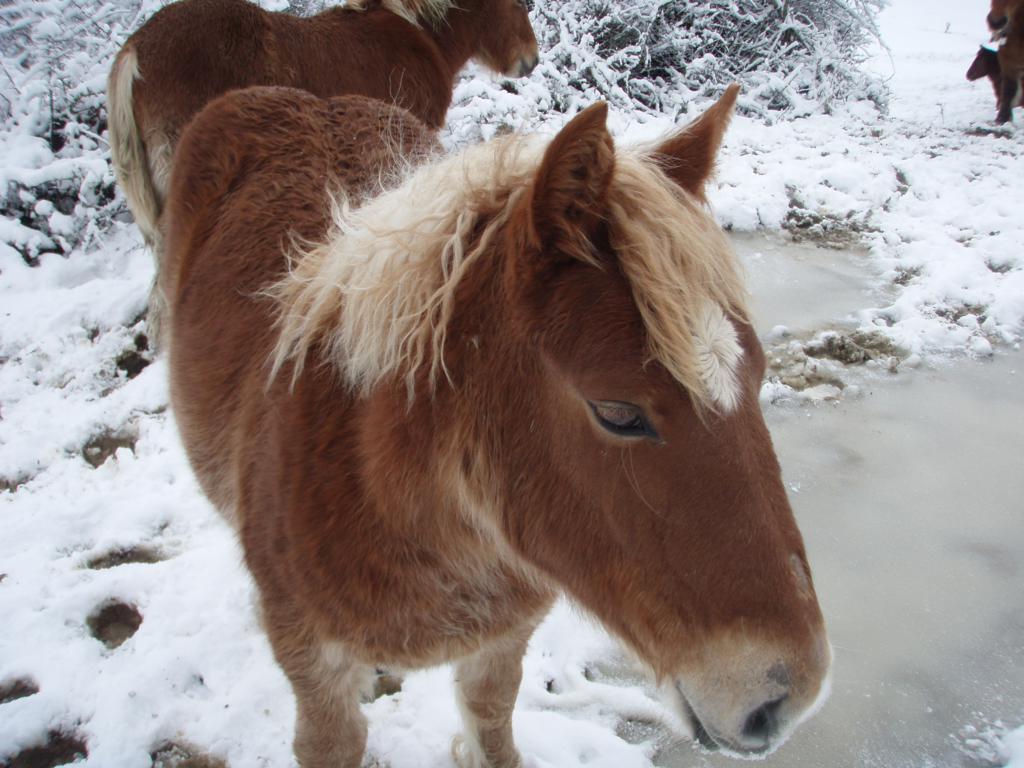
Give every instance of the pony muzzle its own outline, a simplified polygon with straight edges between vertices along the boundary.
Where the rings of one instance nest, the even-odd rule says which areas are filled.
[[[539,62],[539,55],[535,50],[533,53],[527,54],[519,57],[515,64],[504,74],[511,77],[525,77],[532,73]]]
[[[784,727],[787,721],[784,717],[783,708],[789,697],[787,692],[778,693],[771,698],[755,704],[748,710],[741,710],[739,718],[729,718],[734,722],[719,722],[698,712],[680,688],[679,693],[682,703],[682,713],[692,730],[694,739],[706,749],[713,751],[723,751],[738,756],[757,756],[773,750],[783,742],[790,729]]]
[[[827,700],[830,690],[831,647],[824,640],[809,667],[794,675],[789,665],[777,662],[757,672],[698,675],[696,682],[679,677],[671,688],[676,711],[690,728],[695,741],[708,750],[721,751],[736,757],[757,757],[773,752],[785,742],[798,725],[814,715]]]

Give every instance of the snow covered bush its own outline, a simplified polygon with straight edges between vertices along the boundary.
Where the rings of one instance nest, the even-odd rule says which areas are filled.
[[[549,66],[544,71],[558,102],[577,92],[607,98],[621,108],[639,107],[656,111],[675,111],[695,93],[715,94],[732,80],[744,83],[747,109],[806,113],[830,109],[834,102],[852,97],[883,101],[882,85],[858,70],[868,44],[878,38],[875,17],[887,0],[599,0],[538,0],[534,9],[535,26]]]
[[[46,252],[67,253],[80,246],[87,246],[109,227],[110,219],[123,211],[123,203],[116,197],[106,140],[105,83],[111,60],[127,35],[145,18],[142,0],[91,3],[78,0],[23,0],[0,6],[0,120],[0,142],[0,242],[14,248],[31,264]]]

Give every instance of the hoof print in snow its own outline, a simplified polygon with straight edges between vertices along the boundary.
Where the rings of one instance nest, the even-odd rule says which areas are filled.
[[[20,477],[12,479],[0,477],[0,492],[8,491],[13,493],[19,489],[24,483],[28,481],[28,477]]]
[[[145,354],[149,348],[148,339],[145,333],[139,333],[135,337],[133,342],[134,346],[122,352],[115,361],[118,369],[124,371],[129,379],[133,379],[152,362],[151,358]]]
[[[126,432],[107,432],[93,438],[83,446],[82,451],[83,458],[94,468],[98,468],[108,460],[120,448],[128,448],[134,452],[135,445],[137,441],[137,435]]]
[[[50,731],[44,744],[28,747],[0,763],[3,768],[54,768],[72,763],[88,756],[86,743],[76,735],[63,733],[59,731]]]
[[[128,548],[116,549],[88,560],[85,565],[86,568],[94,570],[102,570],[133,563],[139,563],[150,564],[159,562],[164,559],[158,551],[152,548],[144,546],[137,546]]]
[[[19,678],[0,684],[0,705],[33,695],[39,692],[39,688],[33,680],[26,678]]]
[[[394,695],[402,691],[403,678],[385,669],[377,669],[376,671],[372,690],[370,694],[370,700],[373,701],[385,696]]]
[[[650,720],[633,718],[627,718],[620,721],[616,726],[616,735],[624,741],[630,744],[641,744],[647,742],[653,742],[658,737],[662,735],[664,730],[659,724]]]
[[[897,268],[895,277],[893,279],[894,283],[901,286],[908,286],[913,280],[921,275],[921,269],[916,267],[906,268],[900,267],[902,268]]]
[[[951,322],[961,325],[967,323],[967,327],[976,327],[987,319],[987,308],[981,305],[966,303],[960,303],[950,307],[939,307],[934,310],[936,316],[943,318]]]
[[[108,648],[113,649],[118,647],[135,634],[142,622],[143,618],[136,608],[130,604],[119,602],[112,602],[106,604],[88,617],[87,623],[93,637],[102,642]]]
[[[223,760],[207,755],[192,747],[186,747],[179,744],[171,743],[162,746],[151,754],[152,768],[227,768],[227,764]]]

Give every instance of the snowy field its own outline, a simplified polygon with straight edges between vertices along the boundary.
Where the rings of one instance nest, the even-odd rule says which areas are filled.
[[[886,50],[869,62],[892,89],[888,116],[861,102],[821,115],[771,122],[740,115],[728,135],[710,201],[746,262],[771,366],[763,397],[837,651],[833,701],[767,762],[785,768],[1024,767],[1024,524],[1020,501],[1024,485],[1024,354],[1018,350],[1024,321],[1024,131],[994,129],[995,102],[988,82],[968,83],[963,76],[984,36],[985,0],[896,0],[880,19]],[[39,235],[16,217],[0,217],[0,764],[54,765],[73,760],[97,768],[290,766],[294,702],[255,619],[253,589],[232,534],[198,493],[167,407],[166,364],[152,361],[139,336],[152,266],[133,225],[117,221],[94,232],[43,201],[35,205],[55,236],[75,230],[83,245],[66,257],[44,253],[29,267],[16,249]],[[528,768],[719,766],[731,761],[699,752],[611,638],[564,603],[537,632],[527,656],[514,729]],[[368,703],[370,764],[398,768],[450,767],[449,744],[459,725],[448,668],[409,674],[400,689]],[[453,147],[491,131],[501,122],[531,126],[530,84],[513,96],[476,77],[460,84],[444,140]],[[101,159],[64,159],[20,123],[0,135],[0,184],[44,179],[77,162],[86,185],[110,173]],[[647,140],[668,129],[673,119],[616,111],[610,122],[623,141]],[[14,83],[22,97],[46,84]]]

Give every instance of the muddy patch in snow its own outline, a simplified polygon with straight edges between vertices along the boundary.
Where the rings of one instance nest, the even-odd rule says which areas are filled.
[[[117,648],[134,635],[142,624],[143,618],[136,607],[130,604],[118,601],[113,601],[105,604],[90,615],[87,620],[87,624],[93,637],[101,642],[109,649]]]
[[[74,762],[88,755],[86,743],[76,735],[54,730],[49,732],[44,743],[25,748],[0,763],[3,768],[54,768]]]
[[[126,349],[117,356],[115,363],[117,368],[125,373],[128,379],[133,379],[153,362],[153,354],[150,350],[148,338],[145,333],[137,333],[132,340],[132,346]]]
[[[92,570],[103,570],[133,563],[151,564],[159,562],[165,559],[161,552],[155,548],[144,545],[112,550],[92,558],[85,563],[85,567]]]
[[[221,759],[211,756],[192,746],[174,743],[169,743],[162,746],[150,755],[152,762],[151,768],[228,768],[227,763]]]
[[[104,432],[90,439],[82,448],[82,455],[86,462],[96,469],[102,465],[121,448],[126,448],[134,452],[138,436],[134,430],[128,429],[122,429]]]
[[[39,692],[39,687],[34,681],[28,678],[19,678],[0,684],[0,705],[33,695]]]
[[[23,485],[31,479],[28,475],[20,475],[14,478],[8,478],[0,477],[0,492],[13,492],[18,490]]]

